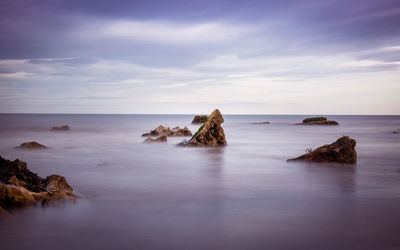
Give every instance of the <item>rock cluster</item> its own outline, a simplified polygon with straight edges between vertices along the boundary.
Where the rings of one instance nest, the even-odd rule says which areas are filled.
[[[56,126],[52,127],[52,130],[55,131],[66,131],[70,130],[70,127],[67,125],[63,125],[61,126]]]
[[[207,122],[202,125],[189,141],[184,141],[178,145],[185,146],[223,146],[227,144],[225,137],[224,131],[221,125],[224,121],[223,117],[218,109],[215,109],[208,118]]]
[[[193,124],[202,124],[206,122],[207,122],[208,116],[204,115],[196,115],[193,120],[192,123]]]
[[[46,149],[47,147],[41,144],[36,142],[37,141],[33,141],[31,142],[27,142],[23,143],[19,146],[18,146],[14,148],[21,149]]]
[[[14,161],[10,161],[5,159],[0,156],[0,212],[4,215],[4,211],[17,206],[39,203],[45,203],[56,200],[74,200],[75,198],[72,187],[66,181],[65,177],[58,175],[51,175],[45,178],[43,178],[32,172],[27,168],[27,164],[17,159]]]
[[[176,127],[172,129],[169,128],[171,127],[165,127],[161,125],[155,129],[147,133],[142,134],[143,137],[150,136],[191,136],[192,134],[190,130],[185,126],[184,128]]]
[[[144,142],[145,143],[156,143],[163,142],[167,142],[167,136],[163,135],[165,136],[161,136],[154,139],[152,137],[148,137]]]
[[[333,143],[328,145],[328,144],[320,147],[312,151],[312,150],[301,156],[293,159],[289,159],[288,161],[300,161],[298,160],[313,162],[334,162],[351,164],[355,164],[357,160],[357,153],[355,149],[356,144],[355,140],[347,136],[343,136]]]
[[[311,118],[307,118],[302,121],[302,123],[298,123],[295,125],[338,125],[340,124],[336,121],[332,120],[327,120],[327,118],[325,117],[313,117]]]

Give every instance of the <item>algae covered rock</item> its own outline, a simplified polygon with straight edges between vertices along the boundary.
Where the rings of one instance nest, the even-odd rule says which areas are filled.
[[[196,115],[192,121],[192,124],[202,124],[206,122],[207,122],[208,116],[204,115]]]
[[[333,120],[329,120],[325,117],[310,117],[312,118],[307,118],[302,121],[302,123],[298,123],[295,125],[339,125],[339,123],[338,122]]]
[[[227,144],[225,137],[224,131],[221,125],[224,121],[223,117],[218,109],[215,109],[208,118],[207,122],[202,125],[189,141],[184,141],[178,145],[185,146],[223,146]]]
[[[312,151],[312,150],[301,156],[296,158],[287,160],[288,161],[299,161],[320,162],[334,162],[351,164],[355,164],[357,160],[357,153],[355,149],[356,144],[355,140],[347,136],[343,136],[333,143],[328,145],[328,144],[320,147]]]
[[[41,144],[36,142],[37,141],[33,141],[31,142],[27,142],[23,143],[19,146],[18,146],[14,148],[21,149],[46,149],[47,147]]]
[[[55,131],[66,131],[70,130],[70,127],[67,125],[63,125],[61,126],[56,126],[52,127],[52,130]]]
[[[163,142],[167,142],[167,136],[164,135],[154,139],[150,137],[149,137],[143,142],[146,143],[154,143]]]

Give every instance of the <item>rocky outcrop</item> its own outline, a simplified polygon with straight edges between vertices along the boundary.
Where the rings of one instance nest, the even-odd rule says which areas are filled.
[[[47,147],[41,144],[36,142],[37,141],[33,141],[31,142],[27,142],[23,143],[19,146],[18,146],[14,148],[21,149],[46,149]]]
[[[67,125],[63,125],[61,126],[56,126],[52,127],[52,130],[55,131],[66,131],[70,130],[70,127]]]
[[[207,122],[208,116],[204,115],[196,115],[193,120],[192,123],[193,124],[202,124],[206,122]]]
[[[184,141],[178,145],[185,146],[223,146],[227,144],[225,137],[224,131],[221,125],[224,121],[223,117],[218,109],[215,109],[208,118],[207,122],[202,125],[189,141]]]
[[[264,122],[254,122],[250,124],[259,125],[263,125],[270,124],[270,122],[266,121]]]
[[[6,210],[18,206],[40,203],[46,203],[57,200],[74,200],[75,196],[72,188],[66,181],[65,177],[58,175],[51,175],[45,178],[43,178],[32,172],[27,168],[27,164],[17,159],[14,161],[10,161],[5,159],[0,156],[0,207]]]
[[[336,121],[332,120],[327,120],[327,118],[325,117],[313,117],[311,118],[307,118],[302,121],[302,123],[298,123],[295,125],[338,125],[340,124]]]
[[[148,137],[144,142],[145,143],[156,143],[163,142],[167,142],[167,136],[164,135],[154,139],[152,137]]]
[[[351,164],[355,164],[357,160],[357,153],[355,149],[356,144],[355,140],[347,136],[343,136],[333,143],[328,145],[328,144],[320,147],[312,151],[311,149],[307,151],[307,153],[299,157],[292,159],[286,161],[298,161],[321,162],[334,162]]]
[[[142,134],[143,137],[150,136],[192,136],[192,134],[190,130],[185,126],[184,128],[176,127],[172,129],[169,128],[171,127],[165,127],[161,125],[155,129],[147,133]]]

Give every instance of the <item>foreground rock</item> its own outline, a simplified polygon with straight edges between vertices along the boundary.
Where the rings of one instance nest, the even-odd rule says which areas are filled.
[[[43,178],[32,172],[28,169],[26,163],[19,160],[11,161],[5,159],[0,156],[0,210],[7,210],[18,206],[22,206],[40,203],[42,204],[58,200],[74,200],[75,198],[72,187],[66,181],[65,177],[58,175],[51,175],[45,178]]]
[[[163,135],[165,136],[161,136],[155,139],[154,139],[150,137],[149,137],[143,142],[146,143],[156,143],[163,142],[167,142],[167,136]]]
[[[196,115],[193,120],[192,123],[193,124],[202,124],[206,122],[207,122],[208,116],[204,115]]]
[[[184,141],[178,145],[185,146],[222,146],[227,145],[223,128],[222,129],[221,125],[224,121],[223,117],[218,109],[217,109],[212,112],[207,121],[207,122],[202,125],[189,141]]]
[[[192,136],[192,132],[185,126],[184,128],[176,127],[172,129],[169,128],[171,127],[165,127],[160,125],[155,129],[147,133],[142,134],[143,137],[148,136]]]
[[[63,125],[61,126],[56,126],[52,127],[52,130],[55,131],[66,131],[70,130],[70,127],[67,125]]]
[[[357,153],[355,149],[356,144],[355,140],[347,136],[343,136],[333,143],[328,145],[328,144],[320,147],[312,151],[310,150],[305,154],[297,158],[286,160],[289,161],[296,161],[303,160],[301,161],[320,162],[334,162],[351,164],[355,164],[357,160]]]
[[[302,121],[302,123],[298,123],[295,125],[338,125],[340,124],[336,121],[332,120],[327,120],[327,118],[325,117],[313,117],[311,118],[307,118]]]
[[[47,147],[41,144],[36,142],[37,141],[33,141],[31,142],[27,142],[23,143],[19,146],[18,146],[14,148],[21,149],[46,149]]]

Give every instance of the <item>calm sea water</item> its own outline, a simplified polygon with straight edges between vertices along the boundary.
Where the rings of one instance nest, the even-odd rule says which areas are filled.
[[[81,197],[77,202],[45,207],[40,206],[14,211],[13,216],[0,220],[0,249],[7,249],[364,249],[400,249],[400,135],[391,133],[400,127],[400,116],[328,116],[340,122],[340,126],[293,126],[307,116],[225,116],[224,129],[229,146],[222,148],[184,148],[175,146],[184,138],[168,138],[168,144],[143,144],[141,134],[159,125],[189,127],[193,133],[200,127],[190,125],[193,115],[4,115],[0,116],[0,155],[8,159],[18,158],[27,162],[30,169],[43,177],[55,173],[63,175]],[[306,148],[314,148],[334,141],[342,135],[348,135],[357,140],[358,163],[354,166],[335,164],[315,164],[296,162],[287,163],[286,159],[302,155]],[[30,151],[13,149],[20,143],[34,140],[51,148],[46,150]],[[73,130],[66,132],[52,132],[51,126],[69,124]],[[271,125],[255,125],[251,122],[270,121]]]

